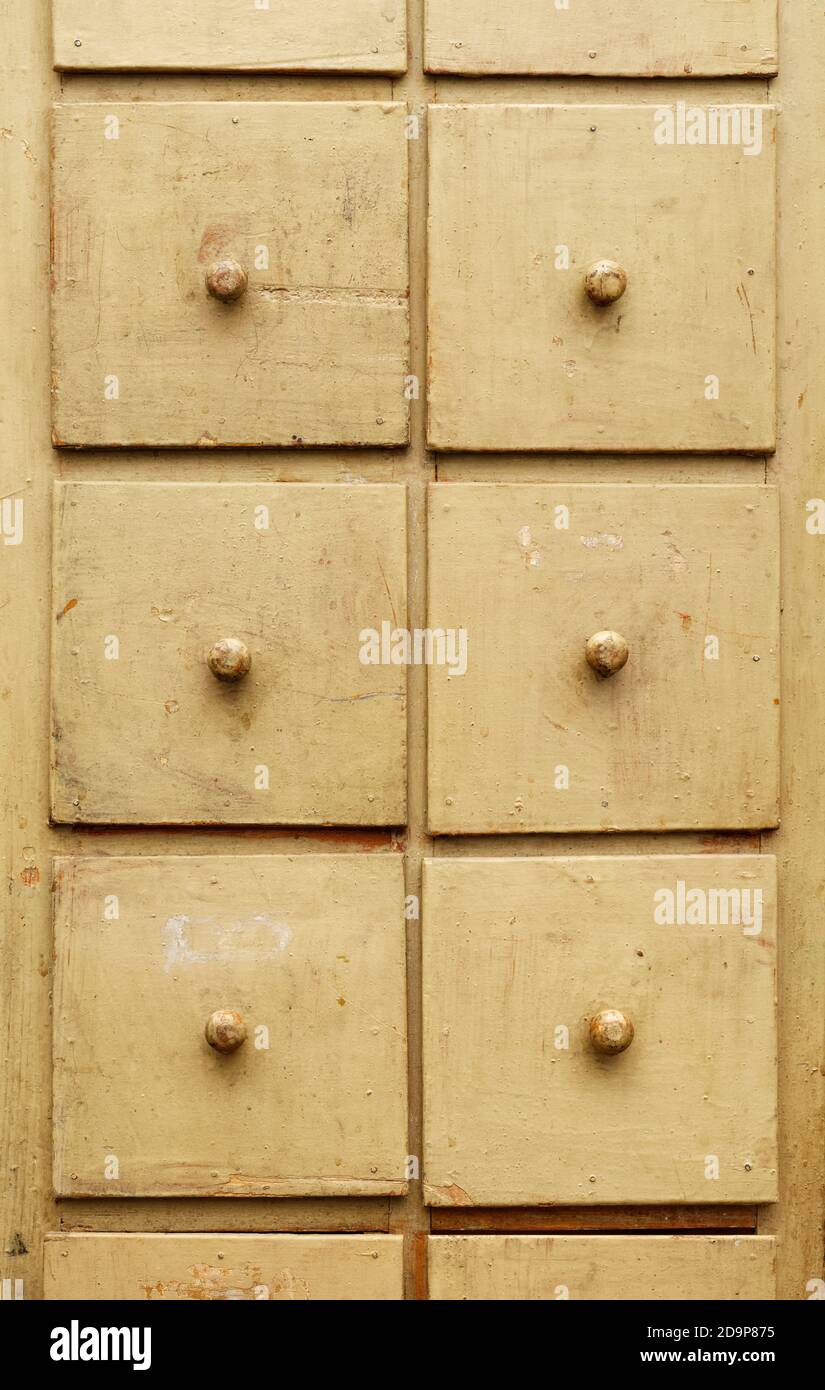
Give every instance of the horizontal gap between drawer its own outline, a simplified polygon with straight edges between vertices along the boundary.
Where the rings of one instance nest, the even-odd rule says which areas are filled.
[[[596,1234],[647,1232],[713,1233],[752,1232],[757,1229],[757,1208],[753,1206],[733,1206],[711,1207],[688,1206],[684,1207],[572,1207],[563,1209],[497,1208],[431,1208],[431,1229],[433,1233],[498,1234],[554,1233],[558,1234],[578,1232]]]

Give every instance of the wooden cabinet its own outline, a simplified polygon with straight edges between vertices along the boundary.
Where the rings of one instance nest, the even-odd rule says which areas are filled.
[[[60,69],[144,69],[253,71],[268,70],[298,73],[345,71],[399,73],[406,69],[406,16],[404,0],[176,0],[172,7],[158,0],[89,0],[53,0],[54,64]]]
[[[54,1024],[54,1187],[59,1196],[261,1196],[402,1194],[406,1189],[406,1027],[402,864],[397,855],[261,856],[66,858],[56,865],[55,927],[56,989]]]
[[[771,1202],[777,1193],[775,971],[776,868],[770,856],[550,857],[427,860],[424,879],[424,1191],[430,1205],[459,1207],[658,1203]]]
[[[587,0],[523,0],[513,9],[505,9],[495,0],[426,0],[426,66],[429,72],[495,76],[505,74],[553,75],[557,74],[691,77],[732,74],[771,75],[777,71],[777,0],[746,0],[732,5],[728,0],[704,0],[699,7],[686,0]]]
[[[362,631],[379,631],[394,615],[403,623],[406,605],[406,524],[404,487],[390,485],[164,484],[82,482],[57,487],[55,512],[52,813],[61,822],[158,824],[230,823],[387,825],[404,823],[406,811],[406,668],[361,662]]]
[[[91,1301],[109,1300],[146,1301],[393,1301],[402,1298],[402,1240],[399,1236],[227,1235],[54,1234],[45,1239],[45,1297],[52,1300]]]
[[[575,106],[481,104],[432,106],[429,113],[429,444],[437,450],[514,451],[567,450],[664,451],[771,450],[775,441],[774,337],[775,333],[775,115],[769,106],[688,107],[676,100],[670,104]]]
[[[821,803],[825,745],[825,511],[820,384],[825,368],[817,247],[825,221],[823,8],[784,0],[260,0],[4,0],[1,282],[8,326],[0,342],[0,857],[5,908],[0,918],[0,1299],[421,1300],[432,1300],[821,1300],[825,1201]]]
[[[769,1237],[632,1236],[530,1237],[506,1236],[435,1237],[429,1241],[430,1298],[442,1301],[561,1301],[565,1300],[626,1301],[680,1301],[770,1300],[775,1298],[775,1241]]]
[[[429,622],[432,630],[466,634],[466,670],[434,664],[430,667],[429,826],[437,834],[579,831],[758,828],[777,824],[779,756],[779,570],[777,497],[771,489],[755,486],[447,484],[431,487],[429,522]]]
[[[53,219],[53,442],[76,447],[120,445],[219,446],[400,445],[407,441],[408,307],[406,108],[398,103],[185,102],[59,105],[54,112]]]

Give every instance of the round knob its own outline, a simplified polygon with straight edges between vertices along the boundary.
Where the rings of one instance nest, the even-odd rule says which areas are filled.
[[[247,1027],[242,1017],[237,1011],[220,1009],[212,1013],[205,1026],[205,1037],[210,1046],[216,1051],[222,1054],[230,1054],[238,1049],[247,1038]]]
[[[614,303],[623,296],[627,287],[627,274],[617,262],[610,260],[600,260],[591,266],[585,277],[585,285],[586,293],[593,303],[603,306]]]
[[[248,648],[243,641],[233,638],[223,638],[215,643],[208,654],[209,669],[218,680],[226,682],[236,682],[248,675],[251,665],[251,656]]]
[[[245,294],[248,287],[248,279],[247,272],[241,264],[232,258],[222,258],[211,265],[206,275],[206,283],[208,291],[213,297],[224,303],[235,301]]]
[[[607,630],[594,633],[586,643],[586,659],[591,668],[603,677],[611,676],[623,668],[629,658],[629,649],[626,639],[618,632]]]
[[[635,1031],[633,1023],[626,1015],[617,1010],[608,1009],[600,1012],[591,1019],[589,1027],[590,1039],[595,1050],[601,1054],[611,1056],[621,1053],[629,1047],[633,1040]]]

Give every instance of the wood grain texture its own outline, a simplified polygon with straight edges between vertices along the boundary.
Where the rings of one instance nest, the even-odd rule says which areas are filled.
[[[777,0],[749,0],[731,5],[730,0],[704,0],[700,7],[681,0],[574,0],[554,5],[553,0],[522,0],[510,10],[494,0],[426,0],[425,64],[429,72],[495,75],[514,74],[568,74],[648,76],[689,76],[740,74],[771,74],[777,71]]]
[[[825,372],[825,347],[820,296],[812,291],[810,246],[825,222],[825,183],[822,179],[822,145],[812,134],[825,128],[825,25],[815,9],[784,2],[780,7],[783,72],[775,89],[788,130],[779,164],[779,200],[782,228],[778,340],[785,344],[779,380],[779,454],[768,463],[767,476],[782,489],[783,621],[782,827],[764,844],[778,859],[781,921],[779,972],[780,1053],[779,1060],[780,1202],[760,1215],[760,1231],[776,1232],[779,1255],[778,1296],[785,1301],[821,1297],[825,1272],[825,954],[823,943],[823,823],[820,811],[825,753],[825,683],[822,679],[822,653],[825,648],[825,536],[812,529],[811,502],[825,499],[822,464],[824,436],[821,394],[815,386]]]
[[[511,1236],[440,1236],[429,1241],[429,1277],[431,1300],[512,1300],[525,1301],[573,1299],[621,1301],[770,1300],[776,1298],[775,1241],[768,1237],[612,1236],[533,1237]]]
[[[408,408],[404,393],[408,359],[407,148],[404,105],[397,103],[279,103],[191,102],[60,106],[55,109],[53,183],[53,426],[55,443],[71,445],[398,445],[408,441]],[[248,270],[249,292],[233,304],[219,303],[205,291],[206,271],[215,260],[229,256]]]
[[[430,666],[429,825],[436,834],[640,829],[755,828],[776,824],[778,815],[779,647],[778,509],[775,490],[749,486],[462,485],[431,486],[429,524],[429,623],[432,629],[466,629],[467,674],[451,676],[447,666]],[[617,629],[629,643],[630,656],[624,669],[604,680],[584,659],[587,640],[601,629]]]
[[[397,1236],[257,1235],[47,1235],[45,1239],[45,1299],[80,1301],[117,1300],[144,1301],[380,1301],[402,1299],[402,1238]]]
[[[404,619],[406,605],[405,488],[392,485],[60,484],[56,490],[53,647],[54,719],[53,815],[56,821],[159,823],[403,824],[405,816],[406,669],[398,666],[361,664],[359,632]],[[205,661],[214,642],[229,635],[244,640],[253,655],[250,674],[236,686],[215,680]]]
[[[263,70],[300,72],[345,71],[401,73],[406,67],[406,14],[403,0],[175,0],[173,7],[157,0],[73,0],[52,0],[54,15],[54,59],[57,67],[68,69]]]
[[[771,1202],[776,1194],[775,863],[767,856],[638,858],[425,860],[423,912],[424,1080],[424,1176],[426,1200],[436,1206]],[[587,1036],[591,1015],[607,1007],[622,1009],[634,1021],[636,1037],[628,1050],[615,1058],[596,1055]],[[654,915],[660,890],[678,892],[679,880],[704,903],[705,924],[659,924]],[[747,935],[733,907],[744,889],[753,905],[760,890],[759,934]],[[731,906],[714,914],[710,894],[718,892]]]
[[[57,860],[55,876],[54,1187],[61,1196],[400,1195],[406,1190],[406,1041],[402,864],[396,855],[235,857],[81,858]],[[248,1041],[232,1056],[217,1056],[204,1041],[204,1024],[214,1009],[238,1009],[248,1023]]]
[[[774,113],[771,107],[749,107],[754,152],[748,155],[741,144],[656,144],[657,106],[488,105],[432,106],[429,113],[428,303],[430,351],[428,441],[436,450],[771,450],[775,441],[775,222]],[[629,278],[627,293],[608,309],[591,304],[584,292],[584,277],[591,264],[606,257],[620,263]]]
[[[48,756],[41,734],[45,695],[43,673],[48,665],[48,591],[51,457],[48,441],[49,390],[48,383],[48,129],[49,73],[47,57],[50,17],[48,0],[9,0],[0,7],[4,52],[0,75],[0,223],[7,252],[0,260],[0,287],[18,328],[0,333],[0,507],[12,508],[21,524],[18,544],[0,543],[0,665],[5,673],[0,686],[0,866],[4,901],[0,916],[0,1190],[0,1280],[21,1281],[26,1301],[40,1296],[43,1234],[50,1217],[49,1161],[50,983],[49,829],[43,807],[48,779]],[[26,347],[19,340],[25,323]]]
[[[325,1234],[388,1233],[390,1228],[390,1214],[404,1199],[386,1196],[357,1198],[350,1196],[319,1198],[241,1197],[179,1198],[127,1198],[110,1196],[106,1198],[69,1198],[55,1200],[49,1225],[63,1234],[74,1233],[154,1234],[165,1233],[270,1233],[276,1226],[279,1233],[316,1233]]]
[[[743,1205],[702,1207],[685,1205],[628,1207],[613,1206],[591,1207],[534,1208],[502,1208],[434,1207],[429,1210],[432,1233],[547,1233],[668,1232],[717,1231],[755,1232],[757,1225],[757,1207]]]

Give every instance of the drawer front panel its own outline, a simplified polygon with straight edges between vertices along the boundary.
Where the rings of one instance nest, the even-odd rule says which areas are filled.
[[[774,113],[771,107],[688,108],[678,102],[669,107],[449,106],[430,108],[429,319],[429,443],[442,450],[768,450],[774,448],[775,224]],[[604,261],[618,267],[622,276],[587,278]]]
[[[778,511],[775,491],[760,486],[437,485],[430,488],[429,624],[434,629],[466,634],[466,670],[434,664],[430,667],[429,824],[434,833],[760,828],[778,823],[779,645]],[[607,677],[589,665],[590,639],[607,630],[626,642],[627,663]]]
[[[54,23],[54,59],[58,69],[122,69],[325,71],[403,72],[406,67],[406,18],[403,0],[175,0],[173,7],[157,0],[65,0],[52,0]]]
[[[361,664],[359,634],[406,612],[405,488],[395,485],[69,484],[56,489],[54,584],[52,809],[54,820],[96,823],[161,823],[400,824],[405,820],[406,672],[401,666]],[[235,680],[216,679],[208,662],[225,639],[243,644],[251,666]]]
[[[407,155],[404,106],[392,103],[203,103],[58,106],[55,111],[53,289],[53,426],[57,445],[397,445],[407,440],[408,408],[404,392],[408,358]]]
[[[775,863],[769,856],[427,860],[424,862],[424,1170],[426,1201],[436,1207],[758,1202],[776,1198]]]
[[[431,1238],[429,1242],[429,1291],[431,1300],[508,1300],[529,1301],[569,1299],[617,1301],[775,1300],[775,1271],[775,1240],[768,1237],[611,1236],[530,1237],[501,1236]]]
[[[284,1301],[399,1300],[403,1297],[402,1240],[401,1236],[229,1235],[56,1234],[45,1237],[45,1299],[80,1301],[120,1300],[139,1301],[221,1300],[226,1301]]]
[[[484,74],[577,74],[681,77],[734,74],[771,74],[777,72],[777,0],[749,0],[731,5],[730,0],[704,0],[700,7],[685,0],[578,0],[521,0],[518,6],[506,11],[496,0],[427,0],[426,61],[429,72]]]
[[[54,1064],[54,1187],[59,1196],[341,1196],[401,1194],[406,1190],[406,1024],[402,863],[395,855],[311,856],[266,856],[62,859],[56,862]]]

